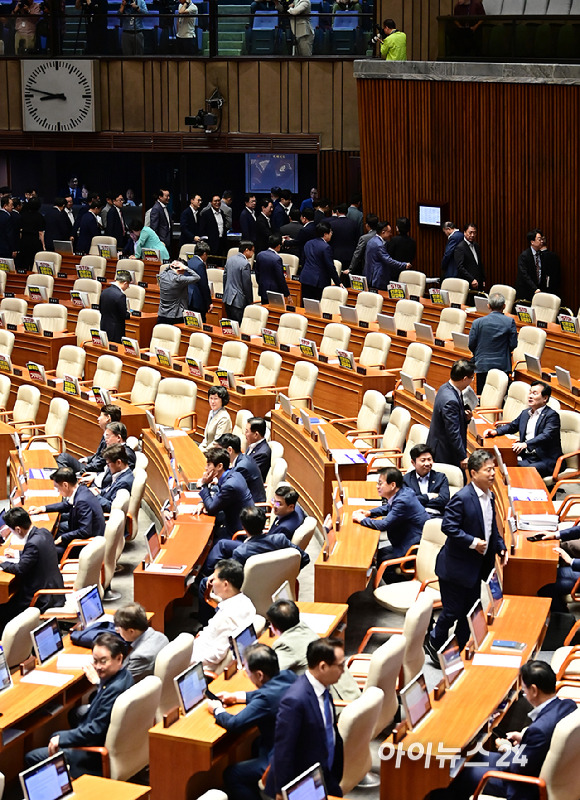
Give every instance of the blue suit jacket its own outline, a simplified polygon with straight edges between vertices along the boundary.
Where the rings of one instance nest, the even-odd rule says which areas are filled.
[[[16,245],[13,222],[10,213],[0,208],[0,257],[5,258],[12,258],[12,253],[18,249]]]
[[[256,237],[256,220],[248,209],[244,208],[240,214],[239,222],[243,240],[248,240],[254,242]]]
[[[197,211],[197,220],[195,217],[191,205],[184,209],[180,216],[180,246],[194,242],[196,236],[199,236],[200,222],[200,211]]]
[[[432,509],[437,511],[442,515],[450,498],[448,479],[444,473],[438,472],[432,469],[429,473],[428,478],[428,492],[438,494],[436,498],[431,499],[425,494],[421,494],[416,472],[414,469],[404,475],[403,482],[405,486],[413,490],[420,504],[426,509]]]
[[[64,501],[57,503],[46,505],[46,512],[61,512],[70,511],[69,518],[69,528],[67,532],[61,535],[62,544],[66,546],[72,539],[78,538],[85,539],[104,534],[105,522],[103,511],[99,502],[87,486],[80,484],[76,492],[72,506]]]
[[[300,277],[301,283],[310,286],[323,288],[330,285],[334,282],[336,285],[340,285],[340,279],[334,266],[332,253],[330,245],[321,237],[317,237],[307,242],[304,247],[304,265]]]
[[[280,203],[277,203],[274,207],[271,217],[271,222],[272,230],[275,232],[279,231],[280,227],[288,223],[289,221],[289,217],[284,206]]]
[[[441,264],[441,274],[443,279],[458,276],[457,266],[454,257],[454,251],[458,243],[463,240],[464,236],[462,232],[457,230],[447,238],[447,242]]]
[[[290,539],[291,539],[296,530],[304,521],[306,515],[302,508],[297,504],[293,512],[281,518],[276,516],[269,530],[270,533],[282,533]]]
[[[27,608],[37,590],[54,588],[63,589],[63,579],[59,569],[59,561],[52,535],[44,528],[37,528],[33,526],[23,548],[18,562],[5,561],[0,565],[3,572],[16,575],[19,579],[16,592],[9,601],[17,614]],[[64,597],[60,595],[42,595],[35,605],[43,612],[49,607],[64,605]]]
[[[382,531],[386,531],[393,550],[393,557],[402,557],[412,545],[417,544],[420,540],[424,524],[430,517],[419,502],[413,489],[403,486],[393,497],[390,508],[386,503],[371,510],[370,516],[361,521],[361,525]]]
[[[486,372],[492,369],[499,369],[507,373],[511,372],[511,354],[517,345],[517,331],[514,318],[507,316],[502,312],[494,311],[485,316],[477,318],[472,324],[469,335],[469,348],[474,354],[477,372]]]
[[[333,254],[333,258],[340,261],[344,269],[348,269],[352,259],[359,237],[359,225],[347,216],[341,217],[338,216],[329,218],[329,223],[333,232],[330,243]]]
[[[90,249],[93,236],[94,237],[100,235],[100,230],[99,225],[95,216],[91,211],[87,211],[82,217],[79,228],[77,247],[78,252],[88,253]]]
[[[258,284],[261,302],[267,305],[268,301],[267,291],[282,293],[285,297],[289,295],[289,290],[285,279],[282,260],[278,253],[271,249],[267,249],[257,254],[254,264],[255,273]]]
[[[204,573],[211,574],[219,560],[233,558],[243,564],[252,556],[293,547],[301,553],[301,561],[300,570],[310,562],[309,556],[303,551],[291,542],[289,537],[279,532],[269,532],[241,541],[223,539],[216,543],[210,552],[204,566]]]
[[[256,461],[261,472],[263,480],[265,481],[271,465],[271,449],[266,439],[265,438],[256,443],[256,444],[249,456]]]
[[[217,490],[213,495],[207,486],[203,486],[200,491],[200,496],[208,514],[215,516],[222,511],[224,515],[224,525],[227,535],[231,538],[235,532],[242,529],[240,518],[240,513],[243,508],[254,506],[254,502],[245,480],[241,473],[229,469],[219,478]]]
[[[546,405],[542,411],[536,425],[535,434],[533,438],[527,441],[527,450],[523,455],[524,459],[530,452],[535,452],[535,459],[551,464],[552,470],[557,460],[562,454],[560,434],[560,418],[558,413]],[[526,428],[529,417],[529,412],[526,408],[516,419],[509,423],[498,426],[496,430],[499,435],[518,432],[521,442],[526,441]]]
[[[258,503],[267,501],[266,494],[260,470],[256,462],[251,457],[241,453],[237,458],[233,469],[241,474],[244,478],[254,501]]]
[[[207,274],[206,266],[202,259],[195,255],[187,261],[189,270],[199,275],[200,281],[189,285],[188,296],[189,310],[200,312],[204,320],[212,301]]]
[[[343,760],[343,752],[342,741],[338,732],[335,714],[335,749],[332,769],[327,768],[328,756],[324,722],[315,692],[305,675],[301,675],[287,691],[281,700],[276,720],[274,748],[266,785],[266,795],[273,797],[280,792],[281,788],[317,762],[322,765],[328,795],[343,796],[339,782],[342,776]]]
[[[473,485],[469,484],[454,495],[447,505],[442,523],[442,532],[448,537],[438,556],[436,562],[436,573],[439,578],[467,588],[473,588],[479,580],[486,578],[493,567],[496,554],[500,554],[506,550],[506,545],[497,528],[494,499],[492,494],[492,507],[493,515],[491,536],[486,554],[482,555],[469,547],[475,538],[485,539],[484,522],[480,502]]]
[[[467,426],[464,407],[456,390],[447,382],[440,387],[437,393],[433,410],[427,443],[432,449],[434,461],[451,464],[457,466],[467,456],[466,445]]]
[[[123,226],[117,209],[114,205],[108,212],[106,218],[106,235],[114,237],[116,239],[118,247],[123,247],[127,236],[123,232]]]
[[[406,263],[400,262],[395,260],[388,254],[385,241],[377,234],[368,241],[365,254],[365,273],[371,287],[379,289],[385,290],[390,282],[397,279],[400,271],[406,268]]]
[[[126,489],[130,494],[135,476],[130,468],[120,474],[116,481],[109,483],[96,498],[105,513],[110,512],[112,503],[117,493],[122,489]]]

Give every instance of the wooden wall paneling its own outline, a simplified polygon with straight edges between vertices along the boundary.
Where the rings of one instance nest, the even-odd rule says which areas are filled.
[[[308,91],[304,91],[304,87],[309,87],[309,82],[311,78],[310,67],[311,62],[307,61],[303,61],[299,66],[301,67],[301,81],[299,89],[302,100],[302,131],[310,132],[310,100],[308,95]]]
[[[209,60],[206,64],[205,91],[204,100],[200,108],[204,106],[205,98],[209,98],[214,89],[218,89],[224,97],[227,91],[228,77],[228,66],[229,62],[224,60],[223,61]],[[222,126],[224,130],[229,130],[229,111],[226,104],[224,104],[222,119]]]
[[[16,61],[9,61],[7,67],[7,93],[10,110],[9,121],[10,130],[19,130],[22,126],[22,106],[21,83],[20,64]]]
[[[258,62],[259,81],[260,85],[259,100],[259,132],[270,132],[274,130],[280,130],[281,117],[280,104],[281,93],[280,90],[280,81],[281,77],[280,62],[272,60]]]
[[[343,108],[343,114],[341,122],[342,138],[341,145],[341,149],[350,150],[358,150],[360,146],[358,119],[356,115],[357,103],[357,83],[353,76],[354,66],[354,62],[343,62],[342,66],[343,70],[342,100]],[[352,124],[355,119],[357,124]]]
[[[10,130],[10,107],[8,89],[8,61],[2,60],[0,63],[0,130]]]
[[[227,105],[229,124],[229,131],[240,131],[240,126],[239,122],[240,108],[239,79],[239,62],[231,61],[228,67],[228,77],[227,90],[223,111]]]
[[[320,149],[332,149],[333,143],[331,125],[333,104],[335,100],[335,90],[333,78],[333,62],[309,61],[309,80],[307,92],[308,93],[309,109],[308,132],[320,134]]]
[[[305,74],[304,65],[300,62],[287,61],[288,78],[287,83],[287,92],[288,122],[287,131],[290,133],[300,133],[303,129],[303,105],[305,102],[302,89],[302,79]]]
[[[192,115],[195,116],[200,108],[205,108],[205,100],[208,96],[206,93],[206,64],[194,59],[189,62],[190,73],[189,74],[189,92],[188,105]],[[223,112],[223,118],[226,118],[228,103],[225,102]]]
[[[149,86],[149,96],[153,109],[153,124],[152,129],[155,131],[163,131],[163,102],[164,102],[162,73],[161,69],[162,65],[160,61],[151,61],[152,71],[152,80]]]
[[[179,111],[179,83],[178,62],[170,60],[165,61],[167,72],[167,100],[166,104],[167,114],[167,130],[172,131],[176,131],[180,130]]]
[[[144,131],[149,131],[154,130],[154,118],[155,120],[154,106],[152,100],[153,71],[153,64],[152,60],[146,60],[143,65],[143,85],[141,91],[144,113]]]
[[[343,62],[335,62],[333,72],[333,94],[334,100],[331,111],[332,115],[332,149],[337,150],[342,149],[342,132],[343,110]]]
[[[145,113],[144,109],[145,105],[144,90],[145,83],[144,76],[144,62],[127,60],[123,62],[122,70],[123,78],[123,99],[124,121],[124,130],[129,131],[145,131]]]
[[[181,131],[187,131],[190,129],[184,124],[185,117],[191,114],[190,97],[190,69],[189,62],[185,61],[178,61],[178,88],[177,97],[178,119],[178,125],[177,129]]]
[[[289,132],[289,81],[288,76],[289,70],[288,66],[289,64],[288,60],[280,63],[280,84],[279,88],[280,94],[280,130],[285,133]]]
[[[258,62],[239,62],[239,96],[240,100],[239,115],[239,131],[247,133],[258,133],[259,129],[259,73]]]
[[[113,70],[109,70],[108,83],[108,90],[109,94],[108,98],[109,106],[109,129],[115,131],[120,131],[124,130],[124,104],[123,75],[122,70],[117,68]]]

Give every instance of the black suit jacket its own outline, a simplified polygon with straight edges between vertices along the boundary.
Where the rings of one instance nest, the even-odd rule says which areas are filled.
[[[36,591],[43,589],[60,589],[64,587],[62,576],[59,570],[58,557],[52,535],[45,528],[37,528],[32,526],[18,562],[5,561],[0,566],[3,572],[16,575],[19,579],[16,592],[11,601],[15,608],[17,613],[28,607]],[[61,605],[65,602],[63,596],[42,595],[36,605],[42,612],[48,608]]]
[[[250,211],[245,206],[240,215],[239,222],[243,240],[247,240],[255,242],[256,234],[256,220]]]
[[[189,286],[189,310],[198,311],[201,315],[204,322],[206,315],[212,303],[212,301],[207,274],[206,266],[202,259],[197,256],[193,256],[188,262],[189,269],[199,275],[200,280]]]
[[[478,290],[481,291],[485,282],[485,272],[481,255],[481,249],[479,243],[475,242],[474,245],[477,256],[478,262],[476,262],[470,247],[464,239],[457,244],[453,253],[454,259],[457,269],[457,276],[468,281],[470,285],[473,280],[478,280]]]
[[[114,237],[116,239],[118,247],[123,247],[126,239],[126,235],[123,230],[123,224],[119,215],[119,211],[115,205],[107,212],[106,223],[106,235]]]
[[[405,474],[403,480],[404,485],[412,489],[415,493],[420,504],[428,511],[432,509],[442,514],[450,498],[448,479],[445,474],[431,469],[428,476],[428,493],[434,493],[438,496],[434,498],[429,498],[427,494],[421,494],[416,472],[413,468],[413,470]]]
[[[268,218],[261,212],[257,214],[256,222],[255,245],[255,252],[256,254],[264,250],[268,249],[268,240],[273,231],[271,224],[271,218]]]
[[[195,242],[195,237],[199,237],[200,233],[200,211],[194,212],[194,211],[190,204],[181,214],[180,219],[180,246]]]
[[[289,296],[289,290],[285,279],[282,258],[274,250],[268,249],[258,253],[255,259],[254,267],[259,289],[261,303],[268,304],[268,291],[281,293],[285,296]]]
[[[542,410],[536,425],[534,437],[527,441],[527,449],[522,455],[524,459],[530,460],[530,454],[533,461],[547,462],[553,470],[557,460],[562,454],[560,428],[560,417],[558,413],[546,405]],[[520,442],[526,441],[526,430],[529,419],[529,410],[525,409],[517,418],[510,422],[498,426],[496,430],[499,435],[519,433]]]
[[[101,232],[95,215],[89,210],[82,217],[79,228],[77,246],[77,250],[82,253],[88,253],[90,249],[93,236],[94,237],[100,235]]]
[[[257,463],[264,481],[265,481],[271,465],[271,449],[266,439],[264,438],[258,442],[249,454]]]
[[[72,225],[68,217],[65,212],[54,206],[46,210],[44,214],[45,222],[45,230],[44,234],[45,244],[45,249],[49,251],[54,250],[54,240],[65,241],[69,240],[72,234]]]
[[[337,216],[329,219],[330,226],[333,232],[330,243],[333,254],[333,258],[341,262],[343,269],[348,269],[350,265],[358,240],[358,225],[352,220],[346,216],[342,217]]]
[[[436,396],[433,410],[427,443],[432,449],[434,461],[451,464],[459,467],[461,461],[467,457],[466,444],[467,427],[464,407],[457,392],[449,383],[445,383],[439,389]]]
[[[316,224],[313,222],[309,222],[303,226],[296,236],[296,242],[300,251],[300,262],[302,265],[304,258],[304,247],[307,242],[317,237],[316,230]]]
[[[46,505],[46,512],[62,512],[69,511],[69,524],[68,529],[64,534],[59,534],[65,547],[72,540],[77,538],[85,539],[104,534],[105,526],[105,521],[102,509],[97,499],[87,486],[81,484],[76,491],[72,505],[64,501],[57,503]]]
[[[534,293],[539,289],[540,291],[558,294],[559,290],[559,259],[555,254],[548,251],[540,252],[540,260],[541,266],[539,283],[537,277],[537,271],[534,256],[529,246],[518,258],[518,265],[516,283],[516,298],[532,303]]]
[[[251,457],[241,453],[236,460],[233,470],[240,473],[244,478],[255,503],[266,502],[266,494],[264,484],[258,464]]]
[[[115,283],[105,289],[102,293],[100,298],[99,305],[101,316],[101,329],[106,332],[110,341],[120,343],[126,332],[125,321],[131,317],[127,307],[127,298]]]
[[[171,248],[172,228],[173,227],[170,218],[168,222],[169,209],[157,200],[151,209],[150,222],[149,226],[157,234],[159,238],[165,245],[169,252]]]
[[[212,206],[201,210],[200,219],[200,236],[206,236],[212,255],[223,253],[227,240],[226,236],[227,226],[227,222],[225,216],[220,209],[220,213],[223,221],[223,227],[224,235],[220,238],[219,231]]]

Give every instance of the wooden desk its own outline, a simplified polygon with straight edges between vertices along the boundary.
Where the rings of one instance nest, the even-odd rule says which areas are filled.
[[[400,747],[404,754],[397,768],[395,754],[389,760],[381,759],[381,779],[380,800],[422,800],[432,789],[446,787],[450,782],[448,761],[444,764],[436,760],[439,745],[447,749],[449,757],[466,749],[481,732],[486,730],[489,718],[518,684],[519,669],[515,668],[476,666],[467,661],[465,672],[439,702],[432,701],[433,711],[401,741]],[[522,655],[522,663],[531,658],[541,645],[546,628],[550,604],[550,599],[531,597],[506,597],[499,617],[495,620],[481,651],[491,653],[491,642],[495,638],[525,641],[528,645]],[[406,755],[411,746],[415,744],[415,760],[411,761]],[[423,748],[416,759],[419,746]],[[385,743],[392,743],[392,736]],[[425,757],[431,752],[430,761]],[[511,701],[518,695],[514,692]]]
[[[76,346],[76,335],[68,333],[54,333],[52,337],[25,332],[22,326],[18,326],[15,336],[15,342],[11,357],[13,364],[25,366],[29,360],[41,364],[48,371],[56,368],[61,347],[65,345],[71,345]]]
[[[150,787],[146,786],[142,786],[121,781],[112,780],[90,775],[84,775],[73,781],[73,789],[75,797],[79,800],[102,800],[104,796],[111,800],[147,800],[150,796]]]
[[[12,426],[0,420],[0,464],[6,465],[8,461],[10,451],[14,446],[14,442],[13,437],[15,430]],[[7,496],[7,484],[6,480],[7,474],[4,467],[0,473],[0,499],[5,499]]]

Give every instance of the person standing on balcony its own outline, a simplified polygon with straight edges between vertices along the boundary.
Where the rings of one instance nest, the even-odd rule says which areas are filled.
[[[290,24],[292,32],[295,38],[295,55],[303,57],[308,57],[312,56],[314,36],[314,32],[312,28],[310,16],[311,12],[311,4],[310,0],[295,0],[288,5],[287,11],[291,16]]]

